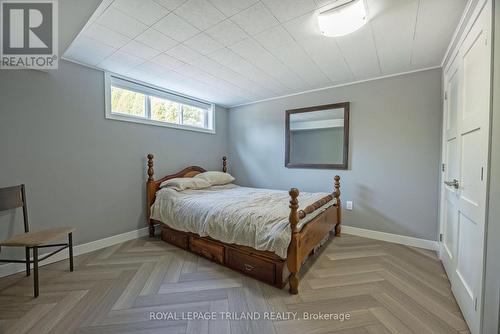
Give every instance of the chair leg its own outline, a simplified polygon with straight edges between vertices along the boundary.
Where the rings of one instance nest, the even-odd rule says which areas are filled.
[[[34,277],[33,275],[34,281],[34,297],[37,298],[39,294],[39,289],[38,270],[38,247],[34,246],[36,247],[33,247],[33,253],[34,273]]]
[[[26,257],[25,255],[26,263],[26,276],[30,276],[30,251],[29,247],[25,247],[25,251]]]
[[[73,246],[72,233],[69,233],[68,236],[68,240],[69,248],[68,246],[69,254],[69,259],[70,267],[70,271],[73,272]]]

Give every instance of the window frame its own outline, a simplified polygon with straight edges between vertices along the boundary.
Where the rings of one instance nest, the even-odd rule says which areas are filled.
[[[210,102],[180,94],[160,87],[137,80],[114,74],[105,71],[105,118],[109,119],[129,122],[170,128],[214,134],[216,133],[215,124],[215,104]],[[154,97],[171,101],[186,105],[200,108],[205,110],[205,123],[207,127],[199,127],[188,125],[165,122],[151,119],[151,101],[150,97]],[[125,114],[112,111],[111,100],[111,90],[112,86],[131,91],[145,95],[145,113],[146,117]],[[181,106],[180,115],[180,121],[182,122],[183,111]]]

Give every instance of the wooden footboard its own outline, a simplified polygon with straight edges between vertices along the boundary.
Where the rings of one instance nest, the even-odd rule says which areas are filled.
[[[289,193],[291,198],[290,203],[290,211],[289,220],[292,232],[292,236],[287,255],[287,265],[290,272],[289,285],[289,291],[293,294],[297,294],[299,285],[298,274],[302,264],[311,253],[330,232],[335,228],[335,235],[339,236],[341,232],[341,218],[340,213],[341,209],[340,196],[340,177],[335,175],[334,192],[302,210],[298,211],[299,204],[298,203],[299,190],[293,187]],[[334,199],[336,200],[336,204],[326,210],[309,222],[299,232],[297,225],[301,219],[305,219],[308,214],[310,214]]]
[[[148,176],[146,193],[147,201],[147,219],[150,237],[155,236],[155,225],[161,224],[162,228],[161,238],[165,241],[241,272],[282,289],[288,279],[290,293],[294,294],[298,293],[299,280],[298,275],[304,262],[330,233],[334,229],[337,237],[341,232],[340,176],[334,176],[334,192],[328,195],[302,210],[298,211],[299,205],[298,201],[299,190],[295,188],[290,190],[290,211],[289,220],[292,234],[286,260],[281,259],[273,253],[255,250],[249,247],[227,244],[205,237],[201,237],[191,233],[176,231],[161,223],[151,219],[151,207],[162,182],[176,177],[192,177],[207,170],[197,166],[190,166],[177,173],[166,176],[158,180],[154,180],[153,155],[148,154]],[[299,222],[315,211],[333,200],[337,202],[317,215],[300,230],[296,227]],[[227,158],[223,157],[223,171],[227,173]]]

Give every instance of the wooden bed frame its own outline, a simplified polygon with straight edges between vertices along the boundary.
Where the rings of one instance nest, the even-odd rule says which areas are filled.
[[[164,223],[150,218],[150,209],[155,200],[156,193],[159,189],[161,183],[169,179],[181,177],[192,177],[207,170],[197,166],[190,166],[177,173],[168,175],[154,181],[153,154],[148,154],[147,205],[147,216],[150,238],[155,236],[155,225],[161,225],[161,237],[164,241],[207,258],[210,260],[246,274],[281,289],[288,283],[290,294],[298,294],[299,281],[298,276],[300,269],[309,256],[319,248],[324,240],[330,236],[330,232],[335,228],[335,235],[339,236],[341,232],[340,176],[334,176],[334,192],[302,210],[298,210],[298,202],[299,190],[295,188],[290,189],[290,212],[289,219],[292,235],[286,259],[281,258],[272,252],[257,250],[249,247],[226,243],[207,237],[202,237],[193,233],[178,231],[170,228]],[[299,232],[297,225],[301,219],[336,198],[336,203],[310,221]],[[227,172],[227,158],[223,156],[223,172]]]

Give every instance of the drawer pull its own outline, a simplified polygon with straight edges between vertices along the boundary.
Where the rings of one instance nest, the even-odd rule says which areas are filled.
[[[248,271],[252,271],[256,268],[255,267],[249,264],[244,264],[245,270]]]
[[[213,259],[213,254],[212,254],[209,252],[203,249],[201,251],[202,255],[210,259]]]

